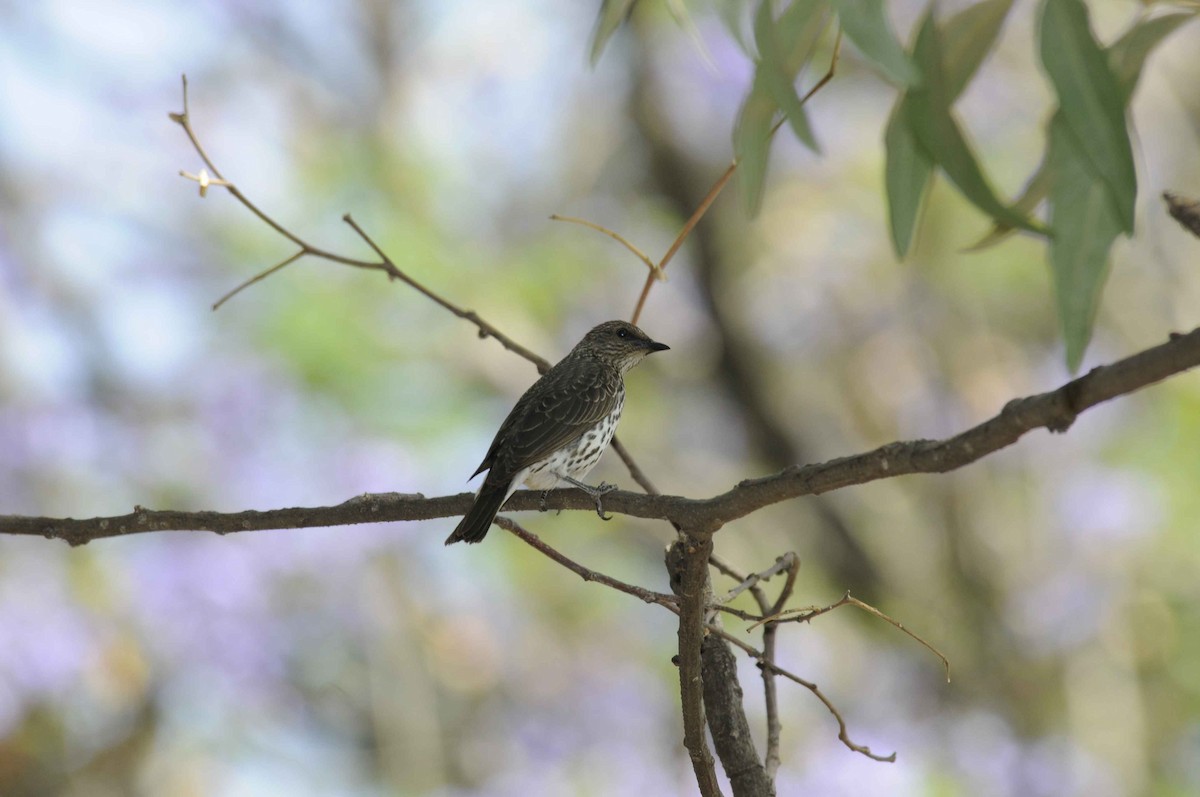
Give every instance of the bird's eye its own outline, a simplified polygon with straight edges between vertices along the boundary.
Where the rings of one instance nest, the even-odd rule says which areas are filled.
[[[626,329],[621,329],[617,331],[617,336],[623,339],[628,337],[628,333]]]

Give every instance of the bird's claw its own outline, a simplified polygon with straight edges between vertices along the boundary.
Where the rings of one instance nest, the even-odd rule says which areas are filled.
[[[539,512],[546,512],[547,510],[546,502],[549,490],[544,490],[540,492],[539,501]]]
[[[593,497],[595,501],[597,514],[602,520],[607,521],[613,519],[611,514],[606,515],[603,509],[602,500],[604,495],[616,490],[617,486],[603,482],[594,489]]]

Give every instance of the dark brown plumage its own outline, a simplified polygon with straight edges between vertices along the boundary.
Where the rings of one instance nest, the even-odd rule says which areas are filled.
[[[606,448],[619,420],[624,401],[623,375],[650,353],[670,348],[654,341],[634,325],[621,321],[608,321],[591,329],[566,357],[548,371],[523,394],[500,427],[481,465],[472,476],[489,471],[474,503],[446,542],[479,542],[484,538],[501,506],[522,482],[533,489],[548,490],[564,483],[584,489],[596,499],[598,508],[604,491],[581,483]]]

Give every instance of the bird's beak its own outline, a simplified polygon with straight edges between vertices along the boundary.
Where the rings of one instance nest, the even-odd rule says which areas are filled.
[[[667,350],[671,349],[668,345],[651,340],[650,340],[645,344],[650,352],[654,352]]]

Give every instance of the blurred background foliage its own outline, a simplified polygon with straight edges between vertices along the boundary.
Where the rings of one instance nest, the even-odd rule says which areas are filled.
[[[645,269],[605,237],[547,220],[550,212],[589,217],[659,254],[731,155],[731,130],[754,69],[718,17],[724,4],[691,4],[691,26],[679,27],[668,3],[644,2],[592,69],[587,65],[595,4],[362,1],[356,3],[59,1],[0,5],[0,513],[63,516],[124,514],[134,506],[227,510],[335,503],[367,491],[457,493],[534,369],[403,286],[357,270],[306,259],[210,312],[222,293],[291,250],[219,189],[202,201],[177,172],[200,164],[167,112],[180,110],[179,73],[189,73],[193,122],[218,166],[262,207],[319,246],[368,256],[339,218],[349,210],[405,271],[553,360],[596,321],[630,315]],[[680,739],[672,616],[573,577],[498,530],[481,547],[445,549],[446,521],[233,535],[150,534],[73,549],[38,539],[0,539],[0,795],[260,795],[675,794],[695,789]],[[900,755],[897,764],[876,764],[841,747],[829,714],[807,693],[781,684],[784,737],[781,795],[1182,795],[1200,792],[1199,380],[1187,375],[1084,414],[1066,436],[1040,433],[959,473],[894,480],[769,509],[720,532],[717,552],[748,571],[791,549],[805,560],[796,603],[830,603],[848,588],[905,622],[951,656],[955,679],[947,686],[936,660],[892,628],[847,609],[780,634],[781,664],[819,683],[843,710],[855,740]],[[1043,244],[1020,236],[978,255],[962,254],[989,222],[941,181],[935,182],[907,262],[893,257],[883,194],[883,130],[896,92],[849,46],[834,82],[808,106],[820,157],[784,134],[774,143],[761,213],[751,221],[733,191],[722,197],[652,295],[641,325],[673,350],[632,373],[621,437],[663,491],[703,497],[793,461],[820,461],[899,439],[947,436],[1067,377]],[[1197,30],[1187,25],[1153,54],[1132,105],[1140,186],[1136,236],[1120,240],[1084,370],[1196,325],[1198,244],[1163,213],[1160,191],[1200,192]],[[1039,158],[1050,89],[1034,63],[1036,3],[1020,1],[958,109],[1002,196],[1015,196]],[[532,530],[591,567],[661,591],[667,526],[620,517],[607,525],[583,512],[525,518]],[[1090,3],[1097,36],[1108,42],[1145,9],[1127,0]],[[887,4],[900,39],[910,41],[922,3]],[[755,733],[763,726],[757,671],[742,662]],[[633,486],[611,453],[595,477]]]

